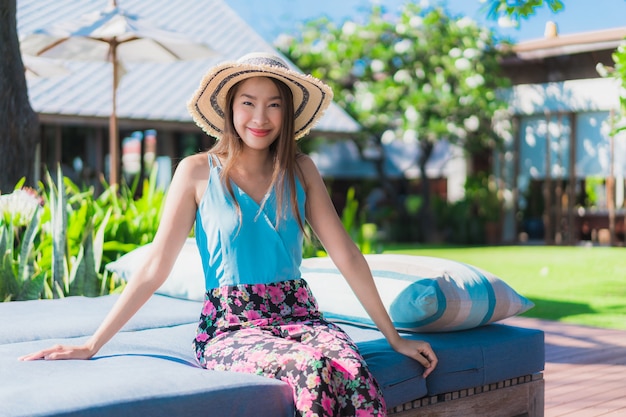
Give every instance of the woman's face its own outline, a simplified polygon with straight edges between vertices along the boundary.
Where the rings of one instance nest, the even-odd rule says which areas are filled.
[[[253,77],[242,82],[236,91],[233,102],[233,123],[236,131],[246,147],[259,150],[267,149],[276,139],[280,131],[283,114],[283,104],[277,86],[267,77]]]

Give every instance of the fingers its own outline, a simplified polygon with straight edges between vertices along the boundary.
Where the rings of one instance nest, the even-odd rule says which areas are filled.
[[[425,370],[423,376],[425,378],[435,369],[438,363],[438,359],[429,344],[424,344],[426,345],[422,351],[420,352],[421,356],[427,360],[427,365],[422,364],[425,366]]]
[[[416,359],[420,364],[426,368],[429,368],[431,365],[431,363],[425,355],[418,351],[414,356],[413,354],[414,359]]]
[[[418,341],[407,341],[409,347],[408,351],[405,351],[407,355],[413,358],[419,362],[424,368],[423,378],[425,378],[432,373],[432,371],[437,367],[438,359],[429,343]]]
[[[18,360],[23,361],[30,361],[43,359],[44,360],[50,360],[63,359],[68,357],[68,353],[64,352],[67,348],[61,345],[55,345],[55,346],[36,352],[19,357]]]

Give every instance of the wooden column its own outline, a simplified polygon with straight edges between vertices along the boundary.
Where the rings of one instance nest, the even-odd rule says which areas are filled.
[[[512,120],[513,126],[512,125],[513,135],[513,150],[514,154],[512,186],[512,193],[514,205],[513,207],[515,218],[514,226],[515,228],[514,232],[516,239],[519,239],[520,228],[517,219],[517,214],[519,210],[519,183],[518,185],[520,169],[521,145],[520,135],[521,137],[520,127],[521,123],[520,116],[514,116]]]
[[[551,141],[549,126],[550,124],[551,114],[549,111],[545,113],[546,125],[546,138],[545,136],[546,144],[545,167],[545,177],[543,189],[544,199],[544,239],[546,244],[554,244],[554,229],[552,219],[552,213],[553,209],[551,188],[552,190],[551,171],[551,151],[550,147]]]
[[[578,240],[578,229],[574,230],[576,226],[575,217],[577,214],[575,210],[576,202],[576,188],[577,184],[576,169],[576,151],[578,139],[576,125],[577,122],[576,113],[571,112],[569,115],[570,120],[569,155],[569,168],[568,207],[568,227],[569,233],[568,244],[575,244]]]
[[[614,115],[614,111],[610,110],[609,116],[610,120],[609,147],[609,175],[606,181],[606,194],[608,214],[610,241],[611,246],[615,246],[616,242],[615,231],[615,187],[614,164],[614,134],[613,130],[614,128],[613,123]]]

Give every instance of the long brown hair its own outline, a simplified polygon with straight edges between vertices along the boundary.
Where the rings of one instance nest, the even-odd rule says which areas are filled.
[[[273,169],[270,189],[274,188],[276,197],[276,211],[277,227],[286,216],[284,198],[288,193],[292,214],[296,219],[300,228],[304,232],[304,221],[298,209],[296,186],[296,175],[300,173],[299,178],[304,181],[303,175],[296,161],[301,154],[296,144],[294,122],[295,118],[292,92],[286,84],[272,77],[268,77],[276,86],[281,97],[282,121],[278,138],[271,144],[269,149],[273,160]],[[230,172],[243,149],[243,145],[235,129],[233,119],[233,102],[237,91],[244,79],[233,86],[227,93],[224,120],[224,133],[209,152],[222,158],[223,166],[221,173],[221,178],[232,198],[239,216],[241,219],[241,209],[235,197],[229,177]]]

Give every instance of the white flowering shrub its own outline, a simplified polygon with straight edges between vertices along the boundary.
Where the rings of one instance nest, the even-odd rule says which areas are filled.
[[[425,168],[437,142],[443,140],[462,146],[470,153],[489,153],[502,142],[503,124],[497,131],[492,128],[494,114],[506,108],[506,103],[498,98],[496,91],[509,85],[501,70],[499,62],[503,54],[493,33],[467,17],[450,16],[442,6],[429,6],[427,2],[407,2],[398,15],[389,13],[380,5],[373,6],[370,15],[338,26],[327,19],[314,20],[307,23],[299,35],[282,39],[279,48],[304,71],[324,80],[333,87],[336,102],[361,124],[370,135],[385,143],[391,140],[413,140],[419,142],[420,154],[414,164],[420,169],[421,181],[428,182]],[[428,186],[424,186],[422,197],[424,211],[429,211]],[[422,222],[427,227],[435,222],[426,220]]]

